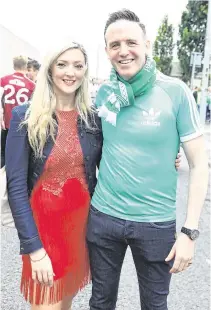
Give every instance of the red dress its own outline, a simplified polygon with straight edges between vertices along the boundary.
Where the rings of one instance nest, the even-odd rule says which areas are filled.
[[[55,144],[50,155],[47,160],[43,173],[34,188],[31,197],[31,206],[33,214],[43,246],[50,257],[55,275],[53,287],[49,289],[47,286],[34,283],[32,279],[31,265],[30,260],[28,255],[23,255],[23,265],[21,285],[21,290],[26,300],[31,303],[40,304],[51,304],[59,302],[65,297],[74,295],[88,283],[90,282],[90,272],[88,254],[86,244],[86,228],[89,209],[90,198],[85,177],[85,170],[80,142],[78,137],[77,120],[78,115],[76,111],[57,111],[58,125],[58,132]]]

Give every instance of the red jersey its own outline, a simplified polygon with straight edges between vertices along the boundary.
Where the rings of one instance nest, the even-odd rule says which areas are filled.
[[[23,74],[18,72],[13,73],[15,74],[5,76],[1,78],[0,79],[0,87],[2,88],[3,92],[2,100],[4,112],[4,117],[5,127],[8,129],[10,125],[11,116],[12,110],[15,106],[21,105],[29,101],[31,97],[35,87],[35,83],[33,82],[29,79]]]

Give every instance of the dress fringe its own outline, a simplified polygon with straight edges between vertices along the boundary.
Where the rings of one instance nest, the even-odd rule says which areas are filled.
[[[55,281],[54,282],[52,287],[51,287],[34,282],[31,277],[27,278],[22,276],[21,285],[21,292],[26,300],[31,304],[38,305],[52,305],[58,303],[66,297],[70,296],[74,296],[80,291],[87,285],[91,282],[91,275],[89,271],[84,279],[80,279],[70,273],[64,277]]]
[[[50,192],[43,189],[42,183],[37,185],[33,192],[31,199],[31,204],[35,221],[37,225],[40,237],[44,248],[50,257],[55,275],[52,288],[39,283],[34,282],[32,278],[31,262],[28,255],[22,255],[23,264],[21,286],[21,291],[25,299],[32,304],[40,305],[43,304],[53,304],[57,303],[67,296],[73,296],[86,285],[91,281],[90,269],[88,252],[86,242],[86,229],[90,199],[88,191],[84,189],[80,182],[74,178],[66,182],[60,195],[55,195]]]

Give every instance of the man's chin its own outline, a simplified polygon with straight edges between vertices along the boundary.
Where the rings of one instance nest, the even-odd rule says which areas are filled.
[[[121,77],[126,80],[130,80],[128,79],[132,78],[133,75],[135,75],[131,72],[125,72],[122,70],[121,70],[118,72]]]

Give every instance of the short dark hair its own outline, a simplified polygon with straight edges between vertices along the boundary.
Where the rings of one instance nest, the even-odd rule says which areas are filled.
[[[32,60],[34,59],[30,60],[29,61],[27,65],[28,70],[29,68],[33,68],[33,69],[38,71],[39,70],[41,65],[39,63],[37,60]]]
[[[145,36],[146,34],[146,30],[145,25],[141,23],[139,17],[133,12],[127,9],[124,9],[117,11],[110,14],[105,26],[104,31],[104,38],[107,30],[107,29],[111,24],[116,22],[120,20],[125,20],[134,22],[138,23],[142,30]]]

